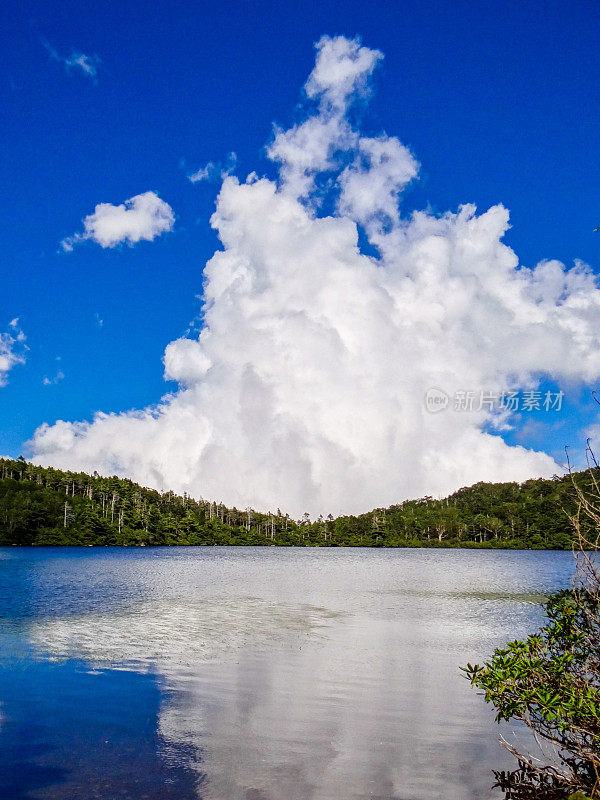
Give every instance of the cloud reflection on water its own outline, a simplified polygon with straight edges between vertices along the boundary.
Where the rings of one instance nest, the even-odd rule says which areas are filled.
[[[374,615],[307,605],[279,604],[255,597],[192,599],[185,602],[148,600],[106,615],[95,612],[33,621],[28,632],[37,650],[51,657],[85,659],[90,665],[158,672],[166,689],[157,724],[167,752],[171,743],[178,753],[185,752],[199,779],[198,796],[210,800],[318,800],[379,798],[393,800],[460,800],[489,797],[490,769],[504,759],[488,711],[471,692],[456,668],[481,641],[501,637],[499,618],[508,613],[507,601],[437,598],[425,595],[379,598],[380,612]],[[522,602],[510,603],[515,619],[524,611]]]

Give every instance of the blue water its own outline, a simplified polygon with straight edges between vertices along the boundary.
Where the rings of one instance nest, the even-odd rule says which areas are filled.
[[[36,549],[0,548],[0,798],[114,800],[118,798],[236,800],[473,800],[491,799],[492,769],[511,766],[511,759],[498,745],[499,730],[490,711],[462,677],[458,666],[487,657],[494,647],[533,630],[542,621],[542,596],[570,584],[573,556],[562,552],[260,548],[208,548]]]

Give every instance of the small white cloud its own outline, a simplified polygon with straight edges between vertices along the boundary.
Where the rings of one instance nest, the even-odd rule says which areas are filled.
[[[205,181],[209,182],[222,180],[233,172],[237,164],[237,156],[235,152],[230,152],[225,163],[210,161],[193,173],[187,176],[191,183],[195,183]]]
[[[99,313],[95,313],[94,318],[95,324],[98,328],[102,328],[104,323],[104,320],[100,317]]]
[[[94,241],[104,248],[110,248],[125,242],[132,245],[142,240],[151,241],[162,234],[172,230],[175,220],[173,209],[152,190],[132,197],[119,205],[104,203],[96,205],[94,212],[83,219],[84,232],[65,238],[61,243],[63,250],[68,252],[72,251],[75,244],[88,240]]]
[[[62,56],[46,41],[41,42],[50,55],[52,59],[59,63],[63,63],[68,73],[73,69],[79,69],[82,74],[92,79],[95,84],[97,81],[98,68],[101,62],[100,58],[95,55],[87,55],[79,51],[73,50],[69,56]]]
[[[97,67],[101,60],[96,56],[88,56],[85,54],[77,52],[73,52],[64,62],[67,67],[77,67],[81,69],[83,73],[95,79],[97,75]]]
[[[188,178],[192,183],[201,182],[210,179],[211,174],[214,170],[215,166],[213,162],[208,162],[204,167],[200,167],[197,171],[189,175]]]
[[[319,100],[321,106],[329,106],[344,113],[352,100],[362,95],[368,94],[368,81],[376,66],[384,57],[381,51],[362,46],[360,38],[349,39],[343,36],[330,37],[325,35],[314,45],[317,52],[315,65],[304,87],[307,97]]]
[[[18,364],[24,364],[26,360],[25,355],[27,348],[25,344],[26,336],[20,328],[18,318],[14,318],[9,324],[10,332],[0,333],[0,387],[6,386],[8,374],[12,368]]]
[[[64,379],[65,375],[60,369],[53,378],[48,378],[46,375],[41,382],[46,386],[55,385]]]

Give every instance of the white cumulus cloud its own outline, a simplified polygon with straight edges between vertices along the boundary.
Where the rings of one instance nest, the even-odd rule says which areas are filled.
[[[25,345],[26,337],[19,325],[19,319],[15,318],[9,324],[9,331],[0,334],[0,387],[5,386],[8,381],[8,375],[14,366],[25,363],[25,353],[28,347]]]
[[[72,251],[75,244],[88,240],[94,241],[104,248],[110,248],[125,242],[132,245],[142,240],[151,241],[162,234],[173,229],[175,218],[172,208],[153,191],[148,191],[130,198],[120,205],[105,203],[96,204],[94,212],[83,219],[84,231],[64,239],[60,244],[65,251]]]
[[[179,339],[167,346],[164,357],[165,377],[179,382],[179,389],[151,408],[123,413],[98,413],[92,421],[40,426],[31,445],[37,463],[126,475],[145,484],[263,509],[280,507],[294,514],[356,512],[426,494],[439,495],[479,480],[521,480],[558,471],[558,465],[546,453],[508,444],[492,430],[511,421],[488,410],[428,414],[423,396],[432,385],[447,392],[533,388],[543,375],[556,381],[594,381],[600,376],[600,291],[594,274],[582,263],[569,269],[555,260],[524,268],[502,238],[509,225],[508,211],[499,204],[480,214],[472,204],[438,217],[425,212],[400,213],[403,188],[419,173],[415,157],[393,135],[365,135],[350,123],[349,108],[368,96],[370,76],[382,56],[353,39],[323,37],[316,45],[316,66],[305,84],[305,118],[287,130],[277,128],[267,152],[279,170],[278,179],[224,177],[212,221],[223,245],[204,266],[203,328],[197,340]],[[377,256],[360,252],[360,228]]]

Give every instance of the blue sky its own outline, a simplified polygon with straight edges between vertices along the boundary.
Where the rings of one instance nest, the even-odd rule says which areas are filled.
[[[264,153],[275,121],[287,127],[294,121],[300,90],[314,63],[313,43],[323,34],[359,35],[366,46],[380,49],[386,57],[374,80],[374,96],[362,124],[366,131],[396,134],[421,163],[420,179],[404,191],[403,207],[442,213],[469,201],[481,211],[500,201],[510,210],[512,227],[504,237],[526,267],[551,257],[570,265],[579,258],[598,270],[600,262],[598,171],[600,16],[594,2],[518,2],[279,3],[260,2],[180,3],[4,3],[2,33],[2,193],[0,197],[3,253],[0,332],[16,317],[27,338],[26,364],[14,366],[0,394],[0,452],[17,456],[40,423],[90,418],[96,410],[121,411],[153,403],[177,384],[164,382],[161,358],[166,344],[187,334],[200,309],[203,266],[220,244],[209,224],[219,183],[191,183],[186,176],[209,161],[225,162],[231,150],[237,154],[236,173],[243,179],[251,170],[273,177],[275,168]],[[149,242],[104,249],[87,241],[64,253],[59,242],[82,228],[82,220],[101,202],[116,204],[150,189],[171,206],[177,219],[172,231]],[[581,430],[596,419],[589,393],[577,385],[568,395],[564,414],[550,427],[507,433],[507,440],[559,453],[564,444],[581,444]],[[99,58],[96,78],[60,61],[76,52]]]

